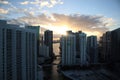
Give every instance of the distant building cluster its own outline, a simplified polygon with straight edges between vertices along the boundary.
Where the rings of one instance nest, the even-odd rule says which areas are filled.
[[[38,60],[39,64],[47,62],[50,63],[54,57],[53,48],[53,31],[47,30],[44,32],[44,35],[40,37],[40,41],[39,50],[39,54],[38,57],[39,55]]]
[[[95,36],[91,36],[87,37],[86,34],[81,31],[74,33],[71,31],[67,31],[67,35],[61,37],[60,42],[60,49],[61,53],[60,51],[62,57],[61,64],[64,66],[71,66],[76,65],[85,66],[92,63],[93,64],[98,62],[97,58],[98,59],[97,43],[97,37]]]
[[[60,47],[61,61],[61,65],[64,66],[71,66],[78,65],[83,66],[104,64],[109,65],[109,67],[111,66],[117,69],[120,69],[118,68],[120,65],[120,28],[116,29],[112,31],[108,31],[101,36],[103,37],[100,37],[99,43],[97,40],[97,36],[91,35],[93,36],[88,36],[87,38],[87,36],[84,32],[80,31],[74,33],[71,31],[67,31],[67,35],[62,36],[60,39]],[[120,70],[119,71],[120,73]]]

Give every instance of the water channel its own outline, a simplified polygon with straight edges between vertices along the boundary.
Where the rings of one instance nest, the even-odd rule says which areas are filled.
[[[60,73],[58,71],[57,65],[53,65],[51,66],[47,66],[43,68],[44,78],[45,76],[44,80],[70,80],[66,78]],[[55,55],[58,55],[59,53],[59,43],[55,44],[53,44],[54,51]],[[53,62],[53,63],[58,64],[59,64],[60,60],[60,57],[57,57]]]

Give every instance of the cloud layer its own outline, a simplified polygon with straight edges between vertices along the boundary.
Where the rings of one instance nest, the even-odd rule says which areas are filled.
[[[21,5],[29,5],[27,4],[37,5],[42,8],[44,7],[48,7],[49,8],[54,6],[58,4],[62,4],[64,3],[60,0],[37,0],[33,1],[28,1],[20,2]]]
[[[0,4],[8,4],[10,3],[6,0],[0,0]]]
[[[14,16],[12,15],[16,16],[15,19],[18,15],[18,17],[25,16],[38,15],[42,13],[45,13],[43,12],[47,10],[45,9],[52,8],[57,5],[62,4],[63,4],[62,0],[35,0],[31,1],[33,0],[27,0],[22,2],[18,2],[20,1],[14,3],[7,0],[0,0],[0,16],[1,16],[5,15],[6,17],[11,18],[11,16]],[[0,18],[5,19],[3,17]]]
[[[39,25],[45,28],[53,30],[56,30],[65,26],[68,27],[69,30],[77,31],[81,30],[88,33],[88,34],[92,34],[93,33],[99,35],[104,32],[108,30],[108,27],[112,25],[113,24],[113,20],[112,18],[108,18],[103,16],[93,15],[86,15],[74,14],[70,15],[60,14],[54,13],[50,15],[41,14],[37,16],[31,16],[33,15],[29,16],[21,17],[17,19],[11,20],[12,23],[22,23],[32,25]]]
[[[0,0],[0,16],[1,19],[4,19],[10,16],[15,14],[15,16],[18,15],[23,15],[21,16],[20,16],[15,19],[9,20],[8,22],[13,24],[17,24],[34,25],[39,25],[43,28],[46,28],[42,30],[42,33],[45,29],[49,29],[54,31],[55,32],[59,31],[63,29],[66,29],[62,27],[67,27],[68,30],[78,31],[81,30],[85,32],[89,35],[95,34],[99,36],[100,35],[104,32],[108,30],[110,26],[112,26],[114,24],[114,20],[112,18],[108,18],[104,16],[100,15],[93,15],[71,14],[67,15],[65,14],[61,14],[55,13],[47,14],[46,12],[42,12],[42,9],[47,8],[51,8],[58,4],[63,4],[62,0],[35,0],[33,1],[27,0],[23,2],[21,2],[15,3],[22,6],[31,5],[37,5],[37,9],[36,7],[30,7],[23,9],[25,8],[19,8],[15,6],[11,3],[6,0]],[[40,11],[40,13],[38,14],[36,14],[36,11]],[[2,7],[1,8],[4,4],[5,7]],[[7,7],[8,8],[4,8],[6,7]]]
[[[9,11],[2,8],[0,8],[0,14],[7,14],[8,12]]]

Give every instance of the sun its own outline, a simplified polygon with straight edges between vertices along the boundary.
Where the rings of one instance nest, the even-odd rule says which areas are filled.
[[[62,35],[66,35],[66,31],[69,29],[65,26],[63,27],[58,28],[57,33]]]
[[[59,26],[53,27],[49,27],[51,31],[52,29],[54,32],[54,34],[65,35],[66,35],[66,31],[70,30],[69,29],[66,25],[64,26]]]

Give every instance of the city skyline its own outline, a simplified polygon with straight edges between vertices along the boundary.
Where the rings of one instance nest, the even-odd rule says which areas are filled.
[[[86,79],[88,78],[92,80],[94,79],[97,80],[101,79],[114,80],[118,80],[120,76],[116,76],[118,75],[120,70],[119,69],[120,64],[119,53],[120,48],[119,46],[120,38],[119,33],[120,35],[120,28],[110,31],[112,32],[109,31],[103,34],[99,41],[99,43],[97,43],[97,36],[86,36],[87,34],[81,31],[75,32],[70,31],[72,30],[66,32],[67,34],[60,37],[60,43],[57,44],[60,51],[59,55],[58,55],[52,51],[53,47],[55,49],[52,45],[55,44],[51,41],[53,41],[53,37],[52,31],[49,30],[45,31],[44,39],[43,41],[43,36],[39,36],[41,37],[39,40],[38,35],[38,30],[39,26],[33,27],[35,26],[27,26],[24,28],[22,28],[18,25],[11,24],[7,24],[5,20],[0,20],[0,36],[1,34],[0,43],[0,48],[1,56],[0,54],[1,60],[0,68],[1,66],[0,76],[2,80],[17,80],[15,79],[22,80],[28,80],[26,79],[34,80],[32,79],[39,80],[48,80],[48,78],[51,80],[59,80],[57,79],[64,80],[70,80],[68,79],[64,79],[63,75],[59,77],[60,73],[67,77],[71,79]],[[113,73],[112,70],[117,71],[116,73]],[[78,73],[82,71],[81,70],[85,72],[80,73]],[[42,39],[41,43],[38,42]],[[52,52],[53,54],[53,59],[52,56]],[[48,73],[51,72],[51,74]],[[96,75],[97,72],[97,77]]]
[[[119,17],[120,11],[120,0],[0,0],[0,79],[3,80],[61,80],[101,80],[119,80],[120,68],[120,15]]]
[[[91,35],[95,35],[100,36],[106,31],[115,29],[119,27],[120,19],[119,13],[120,15],[119,9],[120,5],[119,4],[119,0],[80,0],[76,1],[70,0],[32,0],[0,0],[0,19],[3,19],[8,20],[9,23],[31,25],[36,26],[36,25],[41,27],[41,32],[44,32],[45,29],[53,30],[55,37],[58,37],[58,35],[66,34],[64,33],[68,30],[72,30],[74,32],[81,30],[85,32],[88,36]]]

